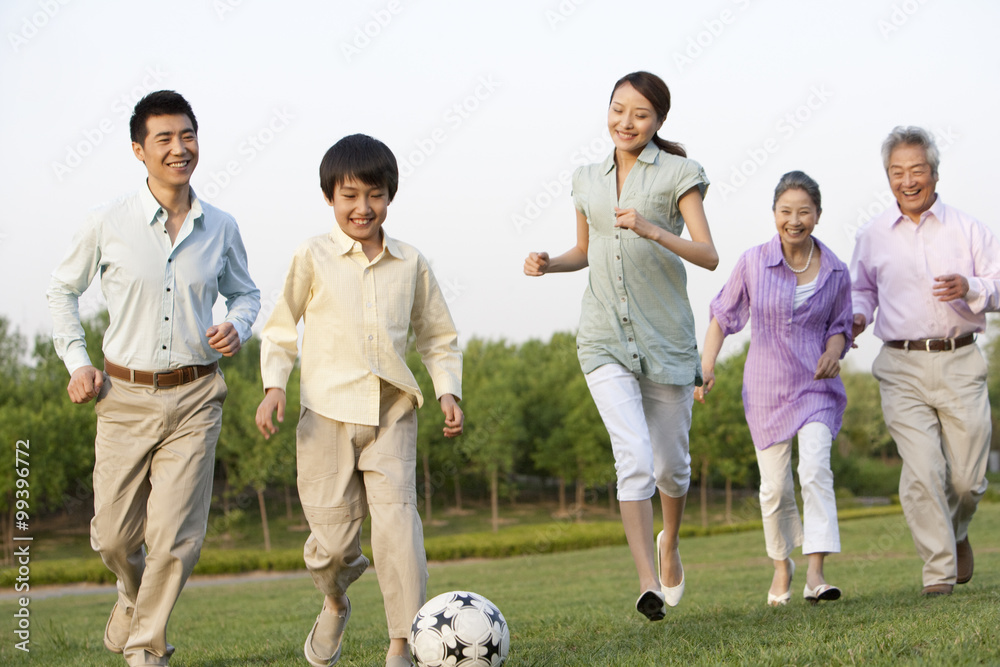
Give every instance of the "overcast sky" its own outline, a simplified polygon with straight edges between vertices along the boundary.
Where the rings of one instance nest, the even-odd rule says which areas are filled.
[[[707,303],[723,284],[740,253],[774,235],[771,195],[781,173],[801,168],[822,187],[824,210],[815,234],[849,262],[856,227],[891,201],[879,153],[880,142],[895,124],[919,124],[938,133],[942,156],[938,193],[1000,233],[1000,211],[991,181],[1000,140],[998,93],[1000,4],[986,0],[843,0],[839,2],[531,0],[462,3],[437,0],[346,1],[178,0],[163,2],[52,0],[5,0],[0,7],[0,65],[3,205],[0,220],[0,311],[28,335],[51,328],[44,296],[49,274],[65,254],[88,209],[142,186],[146,170],[131,153],[126,121],[137,98],[153,89],[175,89],[190,99],[200,124],[201,158],[192,183],[199,195],[237,216],[247,246],[252,274],[263,294],[262,326],[296,245],[336,224],[319,190],[318,165],[325,150],[343,135],[362,131],[384,140],[397,154],[404,178],[385,225],[389,234],[415,244],[432,261],[463,338],[547,339],[555,330],[575,330],[587,273],[528,278],[520,270],[529,250],[565,251],[575,239],[575,216],[567,182],[574,167],[606,157],[612,147],[605,124],[612,83],[627,72],[645,68],[665,78],[674,102],[660,135],[684,144],[712,180],[705,207],[722,262],[714,273],[688,266],[689,289],[701,342],[707,325]],[[851,354],[856,368],[867,368],[877,347],[868,331],[861,349]],[[85,314],[103,306],[97,284],[82,299]]]

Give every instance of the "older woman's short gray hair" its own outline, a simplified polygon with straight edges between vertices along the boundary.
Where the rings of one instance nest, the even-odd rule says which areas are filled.
[[[798,189],[802,190],[810,197],[818,212],[822,210],[821,203],[821,195],[818,183],[808,175],[801,171],[791,171],[782,176],[775,190],[772,211],[775,207],[778,200],[787,190],[794,189]]]
[[[927,161],[932,171],[932,176],[937,176],[940,159],[940,154],[932,135],[922,128],[914,126],[896,126],[882,144],[882,155],[884,167],[888,171],[891,154],[896,147],[902,144],[924,147]]]

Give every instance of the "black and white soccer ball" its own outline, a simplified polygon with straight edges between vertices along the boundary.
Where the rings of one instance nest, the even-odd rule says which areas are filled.
[[[509,631],[505,618],[496,606],[483,596],[472,592],[453,591],[438,595],[422,606],[413,620],[409,640],[412,653],[417,667],[498,667],[504,663],[508,655],[510,639]]]

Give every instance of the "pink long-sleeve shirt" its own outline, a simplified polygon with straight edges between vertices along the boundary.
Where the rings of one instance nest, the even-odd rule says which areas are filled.
[[[990,229],[976,219],[944,203],[939,194],[933,205],[922,214],[919,225],[914,223],[894,205],[859,229],[851,265],[853,311],[865,316],[867,324],[877,312],[873,333],[882,341],[956,337],[973,332],[984,332],[986,327],[986,312],[1000,310],[1000,243]],[[960,274],[969,280],[969,291],[965,298],[942,302],[933,295],[934,278],[947,274]]]

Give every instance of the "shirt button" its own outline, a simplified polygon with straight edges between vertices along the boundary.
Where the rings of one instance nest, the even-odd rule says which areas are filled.
[[[164,345],[160,347],[162,348],[161,349],[165,350],[168,348]]]
[[[171,288],[167,287],[166,290],[168,292],[172,291],[171,290]]]
[[[630,337],[628,338],[628,342],[634,342],[634,339]]]
[[[619,239],[619,235],[617,233],[615,236],[615,239]]]
[[[633,359],[637,359],[638,357],[638,355],[637,354],[633,354],[632,357]]]
[[[169,321],[169,317],[167,317],[165,316],[164,320],[167,321]]]
[[[616,255],[615,258],[616,260],[620,260],[620,256],[618,255]]]
[[[373,340],[373,335],[369,335],[368,338],[369,341]]]
[[[628,318],[627,317],[623,317],[623,322],[628,322]]]
[[[625,296],[624,298],[623,296],[621,299],[622,302],[625,302],[626,300]]]
[[[172,258],[168,258],[168,263],[172,263]]]
[[[621,281],[622,279],[622,277],[620,276],[618,276],[618,281]]]

